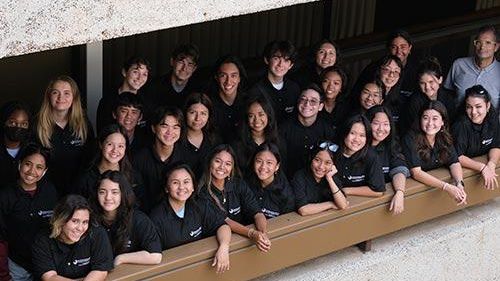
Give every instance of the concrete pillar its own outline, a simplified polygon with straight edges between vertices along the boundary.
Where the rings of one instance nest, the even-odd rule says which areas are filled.
[[[87,113],[90,120],[94,128],[96,128],[95,124],[96,122],[96,114],[98,103],[102,96],[103,92],[103,44],[101,40],[97,42],[86,44],[86,66],[87,100]]]

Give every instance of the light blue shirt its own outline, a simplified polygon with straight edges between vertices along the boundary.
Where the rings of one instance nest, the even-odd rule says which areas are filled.
[[[492,97],[492,104],[497,110],[499,106],[500,86],[500,63],[496,60],[490,65],[484,69],[480,69],[476,64],[473,57],[463,57],[455,60],[448,74],[443,86],[448,89],[456,91],[458,95],[458,100],[461,104],[465,95],[465,90],[475,85],[481,84]]]

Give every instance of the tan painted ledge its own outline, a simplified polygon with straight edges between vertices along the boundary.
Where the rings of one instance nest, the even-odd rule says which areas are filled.
[[[32,0],[28,1],[8,0],[1,0],[0,5],[0,58],[19,55],[75,45],[82,44],[180,26],[234,16],[253,13],[298,4],[317,1],[318,0],[211,0],[199,1],[177,0]]]

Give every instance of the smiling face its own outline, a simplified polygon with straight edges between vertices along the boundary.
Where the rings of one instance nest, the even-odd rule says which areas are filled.
[[[437,134],[443,127],[444,123],[443,119],[441,115],[437,110],[433,109],[427,109],[422,113],[421,120],[421,128],[424,133],[429,136],[433,136]]]
[[[134,130],[138,123],[142,118],[142,114],[140,109],[130,106],[119,106],[113,114],[114,118],[115,118],[117,123],[121,126],[128,132],[130,132]]]
[[[360,104],[363,109],[367,110],[373,106],[381,104],[383,100],[382,94],[382,90],[377,84],[373,83],[367,83],[361,92],[360,97]]]
[[[323,178],[325,177],[327,173],[331,171],[333,166],[333,160],[328,152],[324,150],[320,150],[315,156],[312,160],[310,166],[313,176],[317,182],[318,182]]]
[[[133,64],[129,69],[125,71],[124,69],[122,72],[123,77],[124,75],[124,80],[125,88],[135,92],[141,88],[146,82],[148,78],[149,72],[146,65],[142,64]]]
[[[210,163],[210,172],[213,179],[217,181],[222,181],[229,177],[230,177],[232,171],[234,166],[234,160],[230,153],[226,151],[222,151],[216,154],[215,154],[213,158]]]
[[[56,81],[53,85],[52,89],[49,95],[50,103],[52,110],[60,112],[68,112],[72,105],[73,101],[73,96],[74,94],[70,84],[64,81]]]
[[[371,126],[373,138],[372,142],[381,142],[386,139],[389,135],[391,130],[390,121],[386,113],[382,112],[377,112],[379,113],[376,113],[372,121],[371,122]]]
[[[359,151],[366,145],[366,141],[367,139],[366,134],[366,130],[363,124],[359,122],[353,124],[349,132],[344,140],[345,148],[344,154],[350,156]]]
[[[190,197],[194,191],[194,183],[192,178],[188,171],[184,169],[179,169],[172,172],[169,176],[167,180],[166,192],[168,193],[170,200],[173,200],[179,203],[185,203]]]
[[[269,60],[265,59],[265,62],[268,66],[268,70],[271,75],[276,78],[280,78],[284,77],[289,70],[293,67],[293,63],[291,62],[290,58],[282,56],[280,52],[276,52]]]
[[[248,125],[252,132],[256,133],[260,133],[264,131],[268,124],[268,116],[260,104],[256,102],[253,102],[248,109],[247,115],[248,121]]]
[[[110,164],[118,164],[123,158],[125,154],[126,148],[126,141],[124,136],[120,133],[113,133],[108,136],[104,141],[101,148],[102,150],[102,154],[103,160],[108,162]]]
[[[220,89],[219,94],[224,95],[228,97],[232,97],[236,95],[237,91],[240,81],[240,73],[237,66],[233,63],[225,63],[220,66],[216,79],[218,83]]]
[[[321,69],[325,69],[327,67],[332,66],[336,63],[337,53],[335,47],[330,43],[323,43],[317,51],[315,55],[315,62],[317,66]]]
[[[254,171],[263,186],[267,185],[273,181],[275,173],[279,170],[279,164],[274,154],[269,151],[263,151],[258,153],[255,157],[254,164]]]
[[[121,201],[121,192],[119,184],[109,179],[103,179],[100,183],[97,192],[97,198],[100,205],[106,213],[116,214],[116,211],[120,205]]]
[[[85,209],[78,209],[80,210],[75,210],[72,216],[65,224],[62,228],[62,231],[60,235],[60,240],[67,244],[73,244],[79,241],[84,234],[85,234],[88,229],[89,225],[90,215],[89,211]]]
[[[195,103],[190,106],[187,110],[186,115],[186,123],[188,128],[194,131],[199,131],[201,130],[207,125],[209,117],[209,110],[206,106],[201,103]]]
[[[156,142],[164,146],[172,146],[179,140],[181,132],[181,125],[175,117],[171,115],[167,115],[160,124],[152,126],[156,138]]]
[[[490,102],[486,102],[485,98],[471,96],[466,99],[466,111],[467,115],[471,121],[475,124],[481,124],[483,123],[490,108],[491,104]]]
[[[419,85],[421,90],[428,98],[432,100],[436,100],[437,98],[438,91],[443,80],[443,78],[441,77],[436,77],[436,76],[429,73],[426,73],[422,74],[419,80]]]
[[[325,99],[331,100],[335,100],[336,98],[339,94],[342,88],[343,82],[341,77],[338,73],[334,71],[327,72],[322,82],[322,88],[325,94]]]
[[[399,37],[394,38],[391,43],[389,47],[389,50],[390,54],[397,56],[403,63],[405,65],[412,48],[412,45],[402,37],[398,36]]]
[[[19,165],[20,185],[25,189],[32,189],[36,187],[36,183],[42,178],[45,173],[47,169],[45,158],[40,154],[36,153],[28,156],[23,159]]]
[[[401,72],[402,70],[394,60],[391,60],[388,64],[381,66],[380,73],[380,78],[383,83],[387,88],[391,88],[396,85],[400,78]]]
[[[298,109],[299,117],[305,118],[311,118],[317,116],[318,112],[323,108],[323,104],[321,100],[320,94],[316,91],[312,89],[308,89],[303,91],[298,101]]]
[[[175,80],[180,81],[187,81],[192,75],[196,69],[197,66],[192,57],[188,56],[184,57],[180,57],[175,59],[171,59],[170,63],[172,68],[173,68],[172,75]]]

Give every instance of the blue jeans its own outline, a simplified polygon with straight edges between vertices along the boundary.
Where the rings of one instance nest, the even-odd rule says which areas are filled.
[[[14,262],[9,258],[8,260],[8,264],[10,275],[11,276],[13,281],[33,281],[33,277],[31,273],[27,271],[22,267]]]

